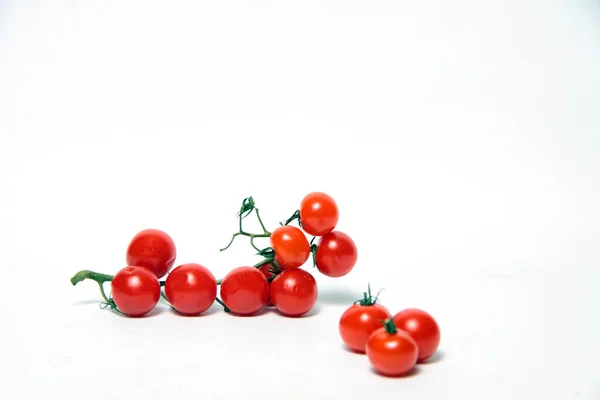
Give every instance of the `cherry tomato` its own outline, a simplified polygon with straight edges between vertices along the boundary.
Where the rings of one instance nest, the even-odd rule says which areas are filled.
[[[320,238],[318,245],[318,250],[316,254],[316,266],[321,273],[330,277],[340,277],[346,275],[352,270],[356,263],[358,255],[356,246],[353,240],[345,233],[338,231],[333,231]]]
[[[270,295],[273,303],[279,312],[285,315],[296,317],[304,314],[311,310],[317,300],[318,294],[317,283],[313,276],[309,273],[301,269],[296,268],[282,271],[271,283],[270,290]]]
[[[275,259],[283,268],[297,268],[303,265],[307,260],[310,255],[310,245],[304,233],[298,228],[291,226],[282,226],[274,230],[270,238],[272,247],[276,254]]]
[[[170,236],[161,230],[153,229],[147,229],[136,234],[129,244],[127,249],[126,258],[127,265],[132,265],[145,267],[154,272],[157,277],[160,278],[167,274],[174,264],[176,256],[176,248],[174,242]]]
[[[267,279],[275,276],[277,275],[272,272],[271,271],[273,267],[271,263],[268,263],[263,265],[258,268],[265,276]],[[270,307],[274,305],[273,304],[269,295],[266,305]]]
[[[413,308],[402,310],[393,317],[394,324],[400,329],[407,332],[415,341],[418,347],[419,352],[418,361],[423,361],[432,356],[437,350],[441,338],[439,326],[433,317],[428,313],[420,309]]]
[[[391,318],[391,314],[384,306],[377,304],[367,305],[355,304],[350,307],[343,313],[339,322],[339,332],[344,343],[352,350],[362,353],[366,351],[366,345],[370,335],[376,330],[381,328],[381,321]]]
[[[339,215],[337,204],[332,197],[327,194],[320,192],[313,192],[304,197],[301,203],[300,212],[300,218],[302,229],[309,234],[315,236],[322,236],[332,231],[338,223]]]
[[[118,309],[123,313],[131,317],[140,317],[151,311],[158,303],[160,296],[160,285],[157,277],[150,271],[143,267],[133,266],[129,266],[122,269],[116,274],[111,282],[112,297]]]
[[[263,273],[254,267],[245,266],[235,268],[228,273],[223,279],[221,286],[221,295],[223,303],[233,312],[240,315],[251,315],[256,313],[264,307],[269,297],[269,283]]]
[[[405,374],[411,370],[416,364],[418,355],[418,348],[416,343],[409,334],[404,331],[396,329],[392,320],[386,320],[385,327],[378,329],[371,334],[368,340],[366,348],[366,353],[369,360],[374,369],[382,375],[393,376],[400,376]]]
[[[205,267],[199,264],[189,263],[176,267],[168,276],[165,283],[165,293],[168,300],[172,307],[182,314],[191,315],[199,314],[207,310],[215,301],[217,290],[216,280],[213,274]]]

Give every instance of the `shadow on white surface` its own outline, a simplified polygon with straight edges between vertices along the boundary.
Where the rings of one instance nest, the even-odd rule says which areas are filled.
[[[92,304],[96,304],[100,305],[101,303],[101,301],[97,299],[92,300],[92,299],[88,300],[84,300],[76,302],[73,303],[74,306],[88,305]]]
[[[315,304],[311,310],[305,314],[298,316],[291,316],[285,315],[280,312],[274,308],[272,310],[280,316],[286,318],[299,318],[297,319],[309,318],[317,315],[321,312],[321,308],[319,304]]]
[[[259,317],[271,312],[270,308],[265,307],[261,309],[261,310],[254,314],[250,315],[243,315],[237,314],[233,312],[228,312],[227,314],[234,317],[239,318],[250,318]]]
[[[408,372],[402,375],[398,376],[390,376],[380,373],[371,366],[370,369],[373,374],[389,379],[405,379],[413,377],[418,375],[422,372],[420,367],[417,365],[412,369]]]
[[[422,365],[434,364],[439,362],[445,359],[446,358],[446,354],[442,351],[439,350],[429,358],[421,362],[418,363]]]
[[[318,302],[323,304],[345,305],[349,306],[354,303],[354,302],[363,298],[363,294],[355,291],[350,290],[347,288],[336,288],[326,287],[321,289],[318,296]]]
[[[173,308],[169,306],[169,311],[179,317],[190,318],[200,318],[210,316],[219,312],[223,312],[223,309],[218,307],[211,307],[202,313],[201,314],[191,315],[187,314],[183,314],[179,312]]]
[[[164,307],[156,306],[153,310],[141,317],[138,318],[149,318],[157,316],[161,314],[162,314],[168,310],[168,308]],[[129,318],[131,317],[127,317],[125,318]]]
[[[349,347],[344,343],[341,344],[343,345],[341,345],[344,351],[361,356],[366,356],[366,353],[357,351]]]

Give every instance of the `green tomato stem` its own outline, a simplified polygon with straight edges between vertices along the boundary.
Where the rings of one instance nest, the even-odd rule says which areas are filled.
[[[280,222],[280,225],[283,226],[288,225],[293,221],[297,219],[300,226],[302,226],[300,218],[300,210],[296,210],[292,215],[291,217],[290,217],[283,223]]]
[[[77,285],[78,283],[83,281],[87,279],[92,280],[98,283],[101,294],[107,305],[111,306],[111,308],[115,308],[116,306],[113,307],[114,303],[106,294],[104,290],[103,283],[112,281],[114,277],[113,275],[103,274],[88,270],[82,270],[77,273],[71,278],[71,282],[73,286]]]
[[[398,331],[393,321],[393,319],[389,318],[391,319],[386,319],[383,323],[386,331],[389,335],[393,335],[397,333]]]
[[[217,296],[215,300],[222,306],[223,306],[225,312],[230,312],[230,310]]]

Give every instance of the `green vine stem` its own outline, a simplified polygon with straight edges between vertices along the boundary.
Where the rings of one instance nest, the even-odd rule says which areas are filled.
[[[224,304],[222,300],[220,300],[217,296],[215,300],[223,307],[225,312],[230,312],[230,309]]]
[[[271,232],[267,230],[260,216],[259,210],[256,206],[254,201],[252,197],[248,197],[243,200],[241,208],[237,215],[239,222],[239,228],[238,232],[234,233],[230,241],[226,247],[219,250],[224,251],[228,249],[233,243],[236,237],[241,236],[239,235],[250,237],[250,243],[256,251],[261,252],[262,249],[258,248],[254,243],[254,239],[259,238],[267,238],[271,236]],[[251,233],[244,231],[243,226],[243,219],[252,213],[254,211],[262,229],[264,233],[258,234]]]
[[[312,240],[311,242],[310,249],[312,258],[313,260],[313,267],[316,267],[317,264],[316,259],[317,254],[318,250],[318,246],[316,244],[312,244]]]
[[[103,286],[105,282],[111,282],[114,277],[113,275],[103,274],[88,270],[82,270],[77,273],[71,278],[71,282],[74,287],[79,283],[87,279],[97,282],[102,296],[104,300],[100,307],[104,309],[108,308],[118,313],[118,314],[125,315],[117,307],[113,299],[107,296]]]
[[[299,220],[298,221],[299,226],[303,226],[302,225],[300,217],[300,210],[296,210],[292,215],[292,216],[288,218],[285,222],[280,222],[280,225],[283,226],[288,225],[295,220]]]
[[[114,301],[107,296],[104,290],[103,284],[106,282],[109,282],[113,280],[114,276],[95,272],[88,270],[81,270],[71,278],[71,282],[73,286],[77,285],[78,283],[83,281],[87,279],[92,280],[98,283],[101,294],[103,298],[108,305],[114,304]]]

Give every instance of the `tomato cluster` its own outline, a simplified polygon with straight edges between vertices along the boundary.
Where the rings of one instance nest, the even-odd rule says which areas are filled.
[[[220,250],[225,251],[239,235],[249,237],[252,246],[263,259],[253,266],[241,266],[231,269],[223,279],[217,280],[209,269],[199,263],[185,263],[174,268],[177,252],[173,239],[165,232],[155,229],[146,229],[136,234],[127,247],[125,260],[128,265],[113,276],[85,270],[78,273],[71,280],[74,285],[87,278],[98,282],[104,301],[103,306],[131,317],[142,317],[156,307],[161,297],[176,311],[185,315],[198,315],[208,310],[215,301],[221,304],[227,312],[242,316],[256,314],[265,307],[272,306],[283,315],[295,317],[308,313],[316,303],[318,295],[317,283],[312,274],[302,268],[312,255],[314,267],[328,277],[340,277],[350,273],[357,261],[357,247],[349,235],[335,230],[339,219],[338,206],[332,197],[322,192],[313,192],[303,198],[297,211],[272,232],[266,229],[252,197],[244,199],[238,213],[239,231],[233,234],[229,245]],[[254,212],[263,231],[259,233],[249,233],[243,229],[243,219]],[[270,238],[270,247],[260,248],[255,245],[255,238]],[[106,296],[103,285],[106,281],[111,283],[111,296]],[[298,219],[298,227],[289,224]],[[306,235],[313,236],[310,242]]]
[[[373,298],[370,289],[364,293],[364,298],[356,302],[343,313],[339,322],[339,332],[344,343],[350,350],[360,353],[366,353],[369,360],[374,369],[382,375],[391,376],[401,376],[410,372],[418,362],[426,361],[437,351],[440,341],[440,329],[434,318],[428,313],[422,310],[414,308],[405,309],[392,316],[387,308],[377,303],[377,297]]]
[[[129,317],[141,317],[152,311],[162,298],[177,312],[183,315],[201,315],[217,301],[226,312],[241,316],[253,315],[268,307],[274,307],[280,314],[291,317],[303,316],[312,309],[318,298],[317,282],[311,273],[302,268],[312,255],[314,268],[328,277],[343,277],[353,269],[357,261],[357,247],[350,236],[336,229],[339,219],[338,206],[332,197],[322,192],[316,192],[306,195],[293,215],[271,232],[266,228],[252,197],[244,199],[237,215],[239,228],[223,251],[229,248],[238,236],[248,237],[251,245],[262,259],[253,266],[239,266],[230,270],[223,279],[217,279],[209,269],[199,263],[185,263],[173,268],[177,257],[177,248],[171,236],[161,230],[147,229],[135,234],[127,247],[125,257],[126,265],[113,276],[86,270],[78,272],[71,280],[73,285],[87,279],[97,282],[104,300],[102,306]],[[369,288],[362,299],[357,301],[344,312],[339,322],[339,332],[345,345],[353,351],[366,354],[374,369],[384,376],[399,376],[411,371],[417,362],[430,358],[437,350],[440,340],[440,330],[432,316],[421,310],[409,308],[393,315],[372,296]],[[251,233],[244,229],[243,220],[254,212],[263,232]],[[254,243],[257,238],[269,239],[270,247],[260,248]],[[104,286],[109,281],[111,286],[110,296],[105,295]],[[298,220],[298,227],[289,224]]]

